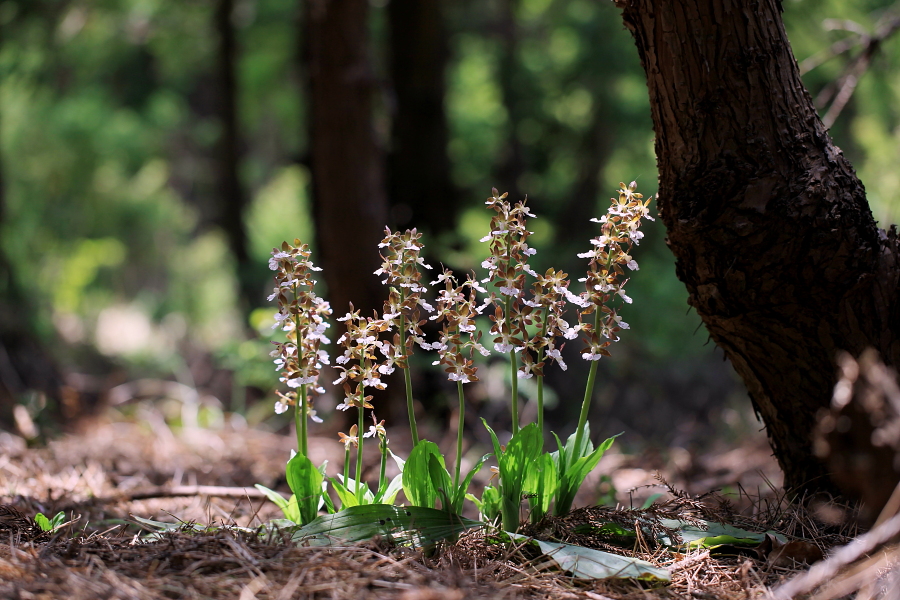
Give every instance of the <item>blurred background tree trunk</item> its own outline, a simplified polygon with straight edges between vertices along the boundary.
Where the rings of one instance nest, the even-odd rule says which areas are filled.
[[[391,150],[388,160],[389,184],[392,222],[399,228],[415,226],[435,234],[454,229],[459,208],[459,194],[452,181],[447,151],[448,137],[447,121],[444,107],[446,67],[449,55],[448,40],[444,17],[444,2],[440,0],[393,0],[388,3],[390,71],[393,94],[391,100],[392,129]]]
[[[744,381],[785,476],[785,488],[796,491],[829,489],[825,467],[813,456],[811,436],[818,412],[829,406],[836,377],[835,354],[842,349],[857,357],[868,345],[876,348],[890,365],[900,365],[900,314],[897,310],[897,234],[878,230],[855,172],[828,135],[803,84],[782,23],[780,1],[767,0],[755,3],[657,0],[620,0],[625,25],[631,30],[647,76],[660,181],[658,208],[668,231],[668,243],[677,260],[677,275],[688,288],[690,302]]]
[[[385,292],[374,272],[380,265],[377,248],[388,220],[383,153],[376,136],[373,120],[373,97],[377,88],[377,80],[370,61],[368,26],[369,4],[367,0],[312,0],[306,3],[306,68],[308,73],[310,150],[314,214],[318,247],[330,301],[337,316],[344,315],[350,301],[367,316],[382,308]]]
[[[229,247],[234,257],[240,291],[240,305],[245,312],[255,305],[262,290],[253,280],[254,267],[249,256],[244,211],[246,204],[246,194],[240,177],[241,155],[241,139],[238,106],[238,93],[237,68],[238,52],[235,28],[232,22],[234,0],[218,0],[214,11],[214,28],[218,36],[216,59],[218,90],[215,100],[215,110],[222,130],[215,151],[216,188],[219,210],[219,223],[227,237]]]
[[[518,130],[523,118],[522,104],[527,100],[527,90],[524,84],[524,76],[520,68],[518,55],[520,51],[520,33],[516,17],[519,6],[519,0],[502,0],[499,4],[498,25],[498,35],[502,49],[497,76],[508,121],[505,147],[501,155],[501,162],[498,167],[499,188],[501,192],[508,191],[513,201],[518,201],[526,196],[527,190],[520,190],[520,179],[526,170],[526,162],[525,149],[519,140]]]
[[[33,327],[33,309],[18,284],[14,270],[4,251],[0,247],[0,429],[17,431],[27,437],[39,432],[28,430],[29,416],[26,423],[22,423],[23,412],[15,415],[14,410],[16,405],[28,399],[28,395],[36,392],[44,397],[37,402],[48,409],[44,415],[45,420],[54,423],[65,423],[64,417],[73,418],[79,410],[77,405],[71,406],[69,411],[62,404],[62,380],[55,362],[50,356]],[[8,228],[2,158],[0,154],[0,230]]]

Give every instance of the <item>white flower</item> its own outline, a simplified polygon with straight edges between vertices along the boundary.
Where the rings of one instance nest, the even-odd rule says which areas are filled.
[[[278,261],[285,258],[289,258],[291,255],[283,251],[276,251],[278,252],[273,252],[272,256],[269,260],[269,268],[274,271],[278,270]]]
[[[625,289],[622,288],[618,289],[616,293],[621,296],[624,301],[629,304],[633,302],[632,298],[626,295],[624,290]]]
[[[638,263],[634,260],[632,259],[626,263],[626,265],[630,270],[634,271],[639,270],[639,268]]]
[[[383,364],[378,367],[378,372],[384,374],[384,375],[388,375],[394,372],[395,368],[392,366],[387,364]]]
[[[533,374],[530,370],[527,370],[527,372],[524,368],[522,369],[517,370],[517,378],[522,379],[528,379],[532,378]]]
[[[567,366],[562,357],[559,349],[554,349],[547,351],[547,357],[553,359],[559,366],[563,371],[567,370]]]
[[[596,361],[601,359],[603,355],[598,353],[584,353],[581,355],[583,359],[591,361]]]
[[[513,344],[511,344],[500,342],[494,343],[494,349],[498,352],[505,354],[515,349],[517,347]]]
[[[449,373],[448,376],[448,380],[453,381],[457,381],[464,384],[471,382],[468,376],[464,373]]]
[[[289,409],[289,405],[279,400],[275,402],[275,414],[283,414]]]

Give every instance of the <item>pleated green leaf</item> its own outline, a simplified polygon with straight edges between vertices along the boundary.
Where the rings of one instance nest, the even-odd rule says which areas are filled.
[[[483,526],[483,523],[462,517],[453,513],[422,507],[399,507],[383,504],[355,506],[331,515],[323,515],[293,533],[292,540],[305,545],[326,546],[339,542],[348,543],[370,539],[376,536],[385,537],[403,543],[419,546],[428,546],[472,528]]]

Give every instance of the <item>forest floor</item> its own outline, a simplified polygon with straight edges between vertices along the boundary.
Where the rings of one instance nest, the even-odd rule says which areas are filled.
[[[431,553],[394,546],[382,540],[327,548],[298,546],[285,535],[259,535],[227,527],[255,528],[281,513],[252,486],[256,482],[288,493],[282,470],[293,440],[288,436],[252,429],[171,429],[160,415],[145,411],[140,420],[124,419],[113,411],[85,426],[81,433],[68,434],[41,448],[29,449],[21,438],[0,431],[0,597],[81,599],[234,598],[239,600],[305,598],[445,599],[484,598],[585,598],[595,600],[639,598],[731,599],[761,597],[808,567],[758,548],[719,553],[699,548],[676,553],[642,540],[631,548],[615,548],[616,553],[642,558],[671,571],[671,582],[664,585],[617,579],[597,580],[577,579],[525,548],[493,543],[477,530]],[[788,505],[779,494],[780,474],[763,437],[759,436],[731,448],[720,447],[697,455],[676,449],[661,460],[659,450],[631,457],[611,450],[596,471],[607,475],[620,503],[639,507],[650,494],[662,493],[656,502],[691,519],[700,515],[755,531],[774,530],[818,553],[849,542],[855,533],[852,526],[825,526],[820,514]],[[593,507],[574,512],[569,518],[551,523],[557,540],[578,523],[612,518],[626,521],[637,513],[630,510]],[[132,516],[161,521],[224,525],[204,532],[182,531],[147,539]],[[42,533],[29,518],[39,512],[51,516],[62,510],[72,523],[53,534]],[[340,449],[333,440],[312,440],[313,461],[341,462]],[[578,499],[577,507],[593,503],[597,494]],[[599,483],[595,477],[584,488],[595,491]],[[594,546],[610,550],[601,539]],[[708,493],[718,489],[731,496]]]

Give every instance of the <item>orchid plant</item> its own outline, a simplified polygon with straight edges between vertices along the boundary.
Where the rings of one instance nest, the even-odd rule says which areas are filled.
[[[315,294],[309,248],[298,240],[274,250],[269,265],[276,273],[276,288],[270,299],[279,303],[275,326],[284,330],[286,341],[276,343],[272,355],[289,392],[279,392],[275,412],[294,409],[298,449],[287,465],[288,482],[294,494],[290,501],[259,485],[293,522],[307,524],[323,508],[335,512],[325,486],[330,482],[344,508],[361,504],[394,503],[401,486],[410,504],[459,513],[466,498],[474,501],[486,520],[501,515],[504,530],[518,530],[522,497],[529,500],[532,521],[542,518],[552,508],[557,515],[567,514],[585,477],[594,469],[614,437],[594,448],[587,423],[599,362],[627,325],[619,315],[621,305],[633,302],[624,292],[629,273],[639,268],[630,251],[644,237],[639,228],[644,218],[651,220],[648,205],[633,183],[621,185],[606,214],[594,221],[600,225],[600,235],[591,240],[591,249],[577,256],[589,260],[582,291],[574,292],[567,274],[551,268],[539,275],[528,263],[537,251],[528,244],[527,220],[534,217],[524,200],[513,205],[494,189],[485,204],[494,212],[487,237],[489,255],[484,261],[485,277],[468,274],[463,280],[446,267],[430,285],[439,287],[433,305],[426,301],[421,269],[431,269],[420,256],[423,245],[415,228],[404,233],[387,231],[380,247],[382,265],[376,272],[389,288],[382,315],[363,316],[353,309],[337,320],[346,328],[337,343],[343,350],[333,365],[340,375],[333,383],[343,389],[344,399],[338,410],[356,409],[356,423],[339,437],[345,448],[344,472],[335,479],[325,478],[325,464],[315,468],[307,456],[307,420],[318,420],[311,401],[323,391],[317,379],[330,358],[323,348],[331,307]],[[508,360],[511,375],[510,412],[512,438],[504,447],[489,426],[499,483],[487,485],[480,498],[467,493],[473,477],[491,455],[483,456],[464,477],[461,472],[465,410],[464,384],[478,382],[476,358],[492,356],[477,322],[484,312],[491,323],[487,332],[495,352]],[[416,347],[437,353],[433,364],[441,366],[456,386],[459,404],[456,446],[451,470],[437,444],[420,438],[415,418],[409,359]],[[567,369],[562,353],[565,341],[580,338],[585,342],[580,356],[591,363],[576,431],[553,452],[543,452],[544,409],[543,377],[549,363]],[[386,388],[383,378],[398,368],[403,371],[412,450],[406,462],[390,452],[384,424],[375,417],[372,391]],[[520,425],[518,380],[535,377],[537,385],[536,422]],[[363,480],[363,445],[368,437],[378,442],[381,455],[378,484],[373,492]],[[428,342],[422,329],[426,317],[442,327],[436,340]],[[388,483],[384,474],[389,453],[402,473]],[[576,324],[566,317],[568,306],[575,306]],[[373,423],[363,435],[367,413]],[[351,461],[356,466],[350,478]]]

